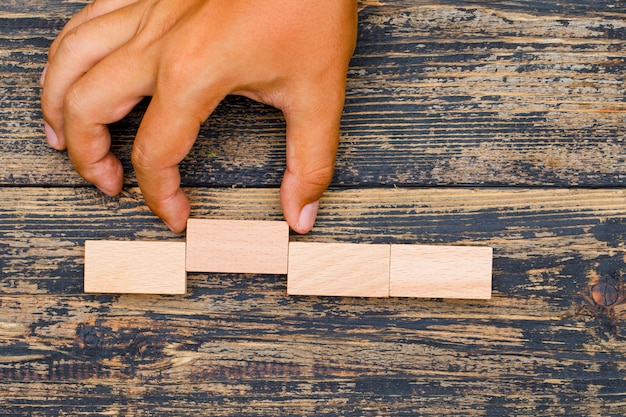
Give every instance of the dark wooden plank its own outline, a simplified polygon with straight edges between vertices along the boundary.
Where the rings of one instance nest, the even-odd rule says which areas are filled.
[[[426,5],[421,2],[399,1],[364,8],[361,13],[359,43],[351,66],[341,145],[334,184],[338,186],[369,185],[494,185],[623,186],[626,158],[623,153],[626,115],[624,77],[626,70],[626,12],[620,1],[573,2],[454,2]],[[42,135],[37,83],[48,44],[77,5],[53,1],[45,8],[29,3],[9,2],[8,11],[1,12],[0,105],[0,184],[78,185],[83,183],[74,173],[65,155],[48,150]],[[203,126],[198,144],[182,165],[184,183],[190,186],[278,186],[284,167],[284,126],[280,112],[239,98],[229,98]],[[113,128],[116,151],[126,164],[128,184],[135,184],[129,161],[131,141],[141,116],[141,108]]]
[[[613,15],[622,13],[626,7],[623,0],[607,0],[573,1],[564,2],[559,0],[548,0],[544,1],[528,0],[508,0],[504,1],[498,0],[435,0],[426,4],[432,4],[447,5],[457,7],[487,7],[510,12],[545,15],[578,16]],[[408,5],[414,2],[410,0],[403,0],[399,2]]]
[[[585,267],[592,259],[618,256],[624,247],[623,213],[626,202],[625,191],[616,189],[599,190],[433,189],[365,189],[331,191],[323,198],[316,228],[306,236],[292,235],[291,240],[337,241],[384,243],[473,244],[493,246],[496,250],[496,268],[503,261],[502,273],[506,278],[513,274],[524,280],[528,278],[524,273],[543,264],[550,271],[555,271],[553,263],[565,262],[585,276]],[[37,294],[52,293],[69,295],[81,293],[83,242],[87,239],[122,239],[183,240],[184,236],[171,233],[145,206],[137,189],[127,189],[120,198],[102,197],[97,190],[83,189],[14,188],[0,188],[0,234],[2,245],[3,277],[14,281],[3,281],[3,291],[13,294]],[[202,218],[278,220],[281,216],[277,189],[200,189],[188,190],[192,204],[192,216]],[[525,298],[532,287],[519,287],[503,281],[497,285],[514,288]],[[538,290],[551,299],[561,298],[558,291],[540,286]]]
[[[531,14],[548,15],[561,15],[570,17],[584,15],[614,15],[624,11],[625,6],[623,0],[591,0],[585,1],[577,0],[566,2],[559,0],[546,0],[539,2],[535,0],[403,0],[384,1],[378,0],[359,0],[359,7],[363,9],[370,7],[402,8],[420,6],[447,6],[471,8],[476,7],[488,7],[498,10],[519,12]],[[44,1],[36,0],[4,0],[0,10],[10,13],[47,14],[53,13],[64,15],[75,13],[91,0],[48,0]]]
[[[402,415],[454,413],[458,415],[535,415],[543,413],[550,415],[617,415],[624,410],[623,344],[581,337],[589,331],[584,324],[565,319],[530,320],[520,329],[521,320],[506,322],[485,316],[480,321],[430,315],[427,309],[411,312],[411,305],[404,305],[407,311],[362,314],[363,306],[351,312],[341,303],[336,310],[318,303],[298,302],[297,315],[287,312],[280,316],[245,309],[235,314],[242,318],[236,323],[228,319],[229,311],[219,314],[219,297],[206,297],[206,303],[191,311],[186,304],[159,299],[118,299],[96,313],[94,303],[84,299],[38,297],[16,307],[16,300],[2,296],[4,318],[13,318],[10,309],[40,309],[39,321],[29,328],[25,322],[21,341],[2,357],[2,384],[14,389],[0,393],[6,410],[19,415],[48,415],[60,409],[71,413],[135,414],[146,408],[163,416],[192,415],[208,405],[217,407],[210,415]],[[366,302],[369,308],[385,310],[385,306]],[[584,344],[593,344],[600,352],[591,352]],[[20,328],[15,325],[11,331],[15,338]]]
[[[97,415],[224,416],[294,415],[347,416],[419,415],[554,416],[626,415],[625,297],[624,293],[626,224],[624,180],[626,7],[622,1],[414,1],[362,2],[359,44],[351,69],[335,185],[324,197],[316,229],[307,236],[292,236],[291,240],[488,245],[495,247],[494,298],[488,302],[399,299],[363,299],[285,296],[286,279],[280,275],[190,274],[190,293],[185,296],[88,296],[82,293],[84,239],[184,240],[184,236],[172,234],[146,208],[137,189],[127,186],[119,198],[107,198],[78,180],[64,154],[46,149],[41,129],[37,83],[48,45],[62,25],[85,2],[6,0],[0,7],[0,402],[3,416]],[[203,127],[199,143],[181,168],[195,216],[237,219],[281,219],[277,189],[284,164],[284,125],[278,111],[238,98],[228,98]],[[131,116],[114,126],[115,148],[128,166],[128,151],[145,102]],[[616,186],[611,189],[405,188],[404,185],[469,185]],[[211,188],[231,185],[272,187],[259,189]],[[126,183],[136,183],[129,168]]]
[[[190,293],[186,296],[86,296],[81,293],[83,242],[87,238],[179,240],[147,212],[136,189],[128,189],[120,200],[99,197],[97,191],[86,189],[0,188],[0,266],[0,381],[2,402],[13,415],[49,415],[61,410],[77,415],[100,413],[134,414],[147,407],[163,416],[194,415],[202,404],[216,406],[215,415],[400,415],[456,413],[466,415],[618,415],[624,411],[626,352],[624,325],[626,311],[622,300],[607,308],[593,303],[588,296],[593,283],[621,280],[626,272],[624,256],[626,191],[620,190],[545,190],[381,189],[332,191],[324,198],[317,228],[308,236],[291,236],[294,240],[477,244],[494,246],[494,299],[480,302],[401,299],[362,299],[286,296],[284,275],[190,274]],[[263,219],[280,217],[277,191],[268,189],[192,189],[193,215]],[[19,390],[28,382],[28,396]]]

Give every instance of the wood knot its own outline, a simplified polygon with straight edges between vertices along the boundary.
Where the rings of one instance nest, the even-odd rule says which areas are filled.
[[[617,287],[606,282],[599,282],[591,287],[591,295],[595,303],[601,306],[606,307],[614,305],[618,301],[619,297],[619,291]]]
[[[593,301],[598,306],[606,308],[611,307],[624,302],[623,283],[623,278],[621,274],[617,274],[613,276],[604,276],[596,283],[590,286],[590,294]]]

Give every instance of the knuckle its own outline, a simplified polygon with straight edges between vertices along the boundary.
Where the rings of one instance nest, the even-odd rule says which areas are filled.
[[[79,31],[80,26],[69,31],[63,38],[59,46],[59,50],[57,50],[57,55],[60,49],[63,53],[60,55],[69,55],[69,58],[75,57],[79,57],[82,55],[83,45],[83,37],[80,36]]]
[[[180,57],[173,53],[171,59],[164,63],[159,75],[158,82],[159,87],[173,91],[177,91],[189,89],[190,85],[195,84],[190,80],[193,80],[193,76],[190,72],[190,65],[186,64],[190,61]]]
[[[135,141],[131,154],[131,162],[135,170],[144,170],[150,168],[153,164],[152,159],[144,146],[136,142]]]
[[[41,100],[41,107],[42,113],[45,119],[49,120],[55,113],[61,113],[62,109],[57,108],[59,104],[55,102],[54,97],[51,96],[48,91],[44,88],[42,92],[40,100]]]
[[[101,6],[101,2],[97,0],[93,2],[88,4],[84,7],[83,12],[85,15],[85,20],[88,21],[92,20],[100,14],[102,13],[100,12]]]
[[[78,120],[82,118],[85,108],[84,102],[83,101],[84,99],[77,86],[73,86],[68,89],[64,98],[63,105],[64,114],[67,119],[72,120]]]
[[[295,175],[305,184],[316,187],[327,187],[330,183],[332,179],[334,172],[334,166],[325,164],[319,166],[310,168],[305,171]]]

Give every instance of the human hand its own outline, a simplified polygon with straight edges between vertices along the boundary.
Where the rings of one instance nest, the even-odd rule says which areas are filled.
[[[111,140],[107,125],[124,118],[143,97],[153,96],[136,135],[131,158],[139,185],[148,206],[175,232],[184,230],[190,209],[189,202],[181,189],[178,165],[188,153],[196,139],[201,125],[227,94],[242,95],[282,110],[287,124],[287,165],[281,186],[281,203],[286,221],[296,232],[305,233],[313,227],[320,198],[332,179],[345,94],[346,73],[356,40],[357,0],[330,0],[311,2],[287,0],[96,0],[71,19],[50,47],[47,69],[42,74],[42,106],[48,143],[55,149],[66,149],[78,173],[109,196],[118,195],[123,185],[122,164],[110,151]]]

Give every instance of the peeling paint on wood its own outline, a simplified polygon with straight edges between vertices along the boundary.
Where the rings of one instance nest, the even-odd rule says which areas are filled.
[[[547,185],[574,186],[623,185],[626,160],[623,152],[626,115],[624,77],[626,42],[626,13],[620,2],[594,2],[593,6],[558,2],[451,2],[395,1],[365,8],[361,13],[359,41],[350,69],[342,136],[334,184],[339,186],[412,185]],[[80,4],[51,1],[47,9],[30,4],[10,3],[8,11],[0,14],[7,37],[0,38],[0,85],[2,89],[0,143],[5,152],[0,153],[0,184],[82,184],[64,155],[47,149],[42,132],[38,80],[49,43],[64,21]],[[278,186],[284,169],[284,122],[279,111],[239,98],[228,98],[203,126],[197,145],[182,165],[183,182],[188,185],[221,186]],[[129,156],[133,137],[146,104],[113,128],[114,148],[125,164],[128,184],[135,184]]]
[[[171,233],[146,209],[129,164],[129,149],[146,103],[113,127],[114,149],[127,167],[126,187],[118,198],[108,198],[79,180],[65,154],[47,149],[42,132],[38,81],[48,45],[66,21],[85,1],[7,0],[0,7],[0,397],[3,416],[195,416],[206,413],[217,416],[305,415],[327,416],[452,415],[485,416],[626,416],[626,306],[622,284],[626,268],[626,159],[625,144],[626,4],[621,0],[557,1],[402,0],[361,2],[359,44],[351,65],[337,169],[331,190],[323,198],[316,228],[307,236],[291,235],[293,241],[484,245],[494,247],[493,299],[486,301],[288,297],[284,275],[189,274],[189,294],[182,296],[95,296],[82,293],[85,239],[108,239],[182,241],[184,236]],[[279,111],[230,96],[204,125],[195,148],[181,166],[194,217],[267,220],[282,220],[277,188],[284,169],[284,123]]]
[[[0,216],[0,238],[8,250],[0,256],[3,266],[0,293],[0,373],[4,385],[15,389],[27,381],[35,394],[54,382],[56,401],[45,401],[45,409],[87,410],[97,412],[134,413],[148,405],[164,415],[192,415],[195,409],[168,404],[192,401],[219,405],[222,415],[261,415],[274,412],[334,415],[321,404],[332,404],[350,415],[359,415],[362,407],[410,414],[430,403],[426,416],[461,409],[467,415],[545,410],[549,413],[583,415],[593,408],[609,414],[622,411],[622,403],[610,401],[621,392],[626,365],[623,323],[626,312],[618,307],[610,316],[592,309],[586,296],[594,277],[625,269],[623,230],[611,226],[624,223],[625,190],[362,189],[330,191],[322,201],[318,225],[310,235],[291,237],[302,241],[374,241],[378,242],[483,244],[495,247],[494,299],[480,302],[397,299],[368,300],[286,296],[286,281],[283,275],[189,274],[188,296],[87,296],[80,289],[84,239],[115,236],[135,239],[150,230],[164,229],[151,219],[136,189],[127,189],[122,199],[104,204],[94,203],[95,189],[2,188]],[[237,219],[243,215],[263,220],[280,216],[277,189],[208,189],[196,188],[190,191],[194,213]],[[37,415],[35,404],[25,405],[20,396],[5,390],[2,395],[18,416],[21,408]],[[164,230],[159,239],[176,240],[182,238]],[[92,400],[88,406],[77,401],[75,392]],[[524,398],[536,398],[537,404],[518,406]],[[584,405],[571,399],[583,395],[591,397]],[[69,396],[61,391],[70,383],[76,387]],[[359,397],[359,407],[345,403]]]

